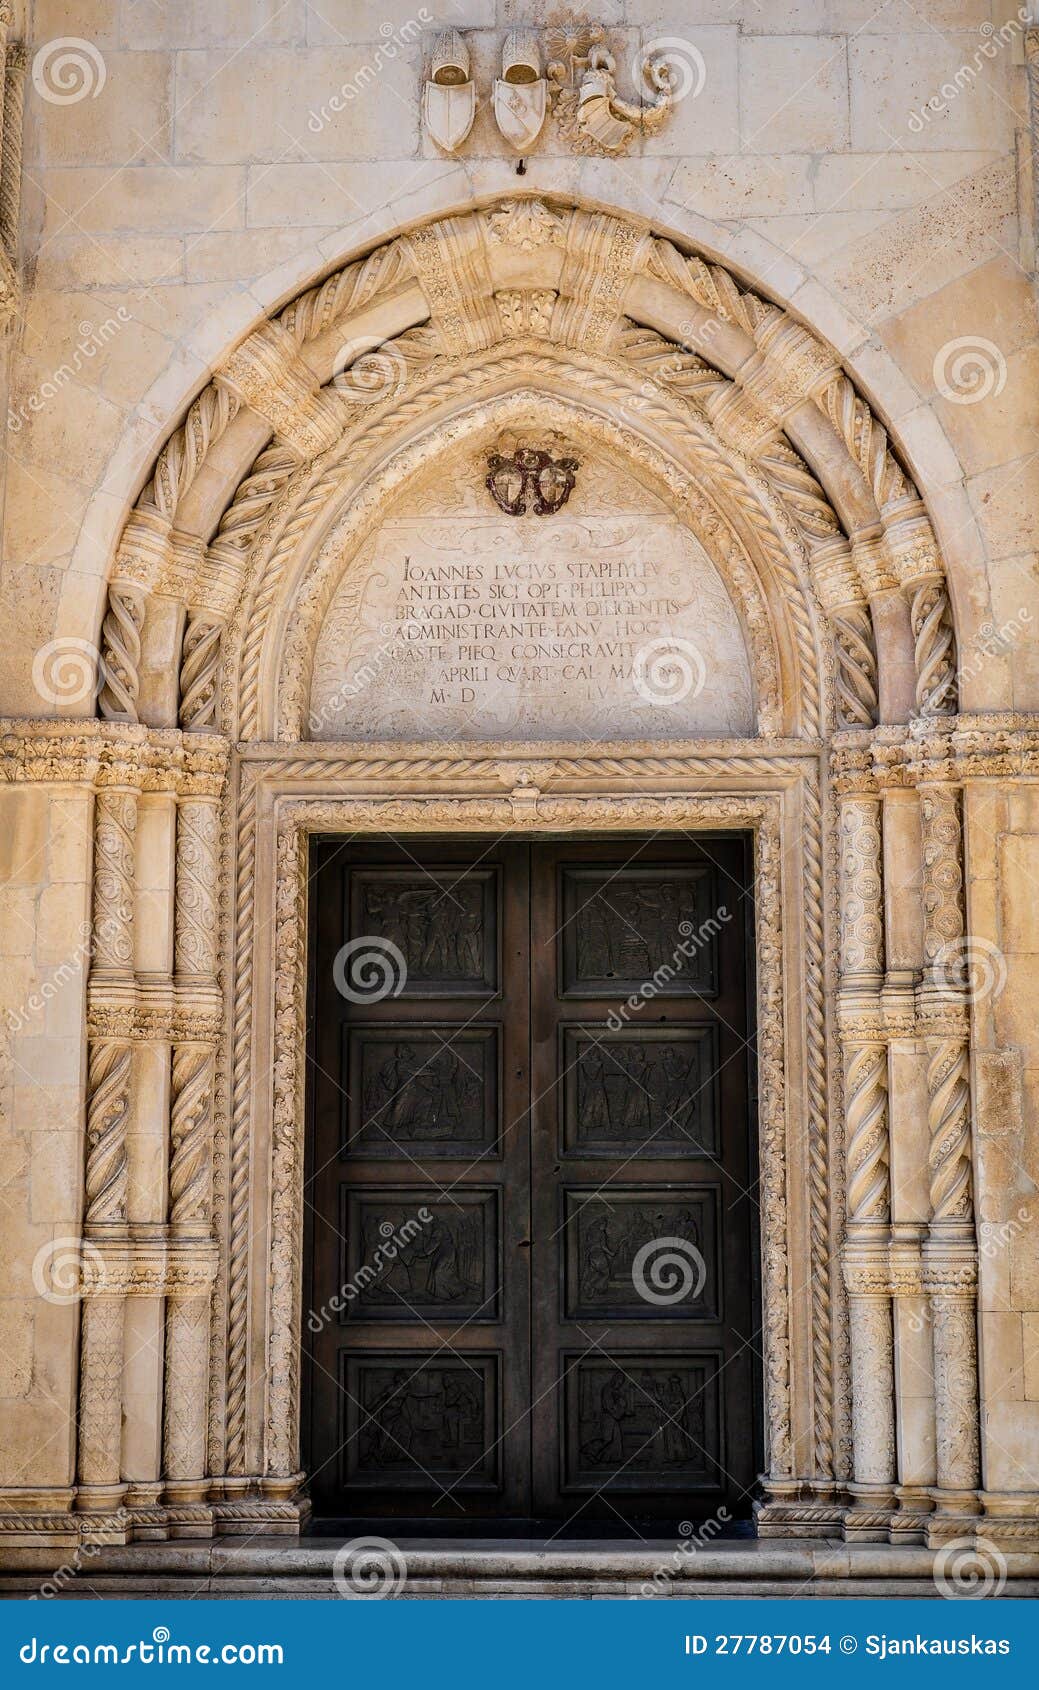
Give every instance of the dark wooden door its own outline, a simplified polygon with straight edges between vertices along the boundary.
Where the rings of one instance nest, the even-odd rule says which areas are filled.
[[[417,842],[406,847],[326,840],[314,846],[310,1126],[306,1180],[305,1453],[317,1515],[342,1519],[409,1518],[455,1527],[467,1519],[608,1521],[747,1514],[760,1457],[756,1405],[760,1393],[746,948],[748,888],[745,840],[731,837],[703,841]]]

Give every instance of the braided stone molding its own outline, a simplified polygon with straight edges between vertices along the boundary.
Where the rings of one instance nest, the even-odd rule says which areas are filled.
[[[184,637],[179,682],[180,697],[179,720],[181,728],[195,731],[215,727],[217,723],[217,680],[219,671],[223,625],[204,614],[191,614],[188,619]]]
[[[89,1224],[125,1221],[128,1173],[126,1142],[132,1052],[128,1044],[104,1041],[91,1044],[88,1070],[85,1189],[85,1221]]]
[[[293,1472],[297,1457],[298,1340],[295,1332],[301,1204],[302,1053],[305,1047],[305,933],[306,839],[312,831],[422,831],[467,827],[496,830],[510,826],[513,808],[508,797],[443,797],[432,797],[337,799],[319,797],[284,799],[279,810],[273,953],[279,960],[274,983],[275,1054],[269,1305],[265,1325],[268,1337],[267,1470],[278,1475]],[[762,1131],[763,1214],[765,1218],[765,1363],[772,1473],[777,1479],[792,1473],[788,1275],[784,996],[780,882],[782,853],[777,799],[750,794],[678,798],[634,797],[628,796],[538,797],[532,824],[554,831],[566,826],[609,830],[636,825],[667,827],[755,826],[757,842],[759,992],[758,1035]],[[291,790],[308,772],[323,785],[334,762],[291,757],[266,766],[265,778]],[[238,1143],[248,1143],[249,1069],[245,1060],[234,1074],[241,1112],[232,1118],[232,1162]],[[240,843],[256,851],[254,781],[245,782]],[[232,1262],[236,1231],[248,1238],[248,1182],[232,1204]],[[247,943],[238,958],[244,970],[236,981],[236,1007],[251,993],[251,957]],[[229,1411],[239,1368],[244,1371],[244,1310],[242,1342],[229,1348]],[[229,1294],[229,1334],[239,1312],[234,1294]],[[229,1424],[229,1454],[243,1436]],[[252,870],[242,875],[243,889],[252,887]],[[252,922],[238,921],[240,941]],[[782,777],[784,765],[772,763],[772,775]],[[506,776],[494,776],[500,792]]]
[[[245,771],[239,796],[235,866],[234,969],[229,1148],[227,1243],[227,1315],[225,1429],[227,1470],[232,1473],[245,1472],[245,1435],[248,1279],[250,1146],[251,1130],[251,1049],[253,1018],[253,968],[256,847],[256,783],[250,771]]]
[[[136,585],[123,581],[110,585],[107,609],[102,626],[101,665],[103,681],[98,700],[100,715],[110,719],[136,721],[142,629],[145,615],[145,596]]]

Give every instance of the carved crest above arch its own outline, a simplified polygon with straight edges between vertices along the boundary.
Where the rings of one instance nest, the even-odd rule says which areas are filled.
[[[388,499],[400,484],[386,468],[439,428],[450,445],[455,417],[520,389],[573,403],[636,464],[656,454],[671,465],[663,479],[685,478],[680,504],[704,498],[737,541],[769,612],[782,686],[800,687],[810,645],[820,704],[803,711],[797,731],[810,734],[956,710],[956,652],[951,610],[940,553],[921,498],[878,420],[831,349],[796,318],[708,257],[685,251],[630,218],[527,196],[418,227],[341,268],[259,327],[231,352],[161,450],[113,560],[102,642],[101,714],[114,719],[257,733],[292,674],[278,672],[266,630],[281,649],[289,600],[306,598],[301,577],[318,554],[346,496],[365,508],[376,483]],[[167,673],[170,638],[183,644],[179,678]]]

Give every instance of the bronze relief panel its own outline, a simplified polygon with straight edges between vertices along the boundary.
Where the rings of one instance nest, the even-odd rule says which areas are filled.
[[[495,1354],[470,1353],[453,1357],[435,1349],[428,1351],[341,1353],[341,1402],[344,1412],[340,1441],[345,1485],[427,1492],[451,1485],[465,1491],[499,1488],[499,1357]]]
[[[643,1352],[590,1357],[565,1356],[563,1455],[564,1490],[670,1491],[674,1488],[715,1489],[723,1483],[724,1465],[719,1412],[720,1352],[676,1353],[652,1360]]]
[[[630,1032],[611,1032],[606,1026],[564,1025],[561,1030],[561,1136],[563,1153],[585,1156],[615,1156],[633,1152],[645,1157],[719,1156],[718,1077],[718,1033],[716,1025],[641,1029]]]
[[[498,928],[498,870],[440,867],[420,873],[394,868],[356,868],[350,875],[349,938],[356,950],[346,963],[348,988],[365,1001],[365,950],[360,940],[372,938],[374,951],[388,952],[402,984],[393,993],[398,998],[492,995],[499,990]]]
[[[348,1287],[340,1320],[410,1321],[420,1324],[437,1319],[494,1322],[500,1318],[501,1280],[499,1236],[500,1191],[464,1186],[439,1198],[431,1189],[342,1189],[343,1286]]]
[[[563,1224],[565,1239],[564,1319],[717,1321],[721,1316],[722,1294],[719,1249],[720,1189],[716,1186],[692,1186],[679,1189],[618,1188],[611,1185],[603,1195],[573,1187],[563,1192]]]
[[[404,1025],[354,1024],[345,1028],[344,1087],[344,1153],[363,1157],[411,1160],[416,1155],[453,1157],[495,1152],[499,1136],[499,1028],[487,1024],[461,1029],[454,1025],[416,1022]]]
[[[641,994],[649,987],[654,998],[714,995],[717,989],[717,928],[720,922],[716,874],[710,866],[600,869],[568,866],[561,867],[561,996],[594,997]]]

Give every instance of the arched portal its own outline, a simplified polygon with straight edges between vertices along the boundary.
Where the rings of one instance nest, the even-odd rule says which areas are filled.
[[[970,1209],[958,1174],[969,1161],[964,998],[940,951],[958,936],[959,813],[942,731],[957,709],[954,618],[926,506],[886,432],[828,344],[744,280],[632,220],[553,201],[520,197],[405,232],[314,285],[232,350],[160,451],[113,559],[102,639],[101,740],[113,771],[98,793],[86,1234],[131,1269],[85,1305],[79,1505],[106,1514],[121,1497],[118,1421],[97,1383],[110,1375],[138,1247],[111,1187],[112,1148],[132,1111],[169,1114],[169,1240],[156,1282],[166,1299],[165,1436],[156,1505],[170,1530],[297,1525],[307,1510],[299,1433],[309,850],[315,836],[610,837],[743,832],[752,840],[765,1470],[758,1529],[921,1540],[960,1532],[977,1488],[977,1379],[942,1367],[942,1347],[966,1342]],[[941,1199],[926,1272],[919,1247],[892,1266],[888,1045],[902,1036],[930,1052],[928,1124],[939,1145]],[[141,1082],[157,1044],[132,957],[133,843],[140,824],[176,837],[176,964],[167,986],[169,1087],[146,1097]],[[949,1303],[935,1330],[938,1466],[899,1469],[892,1331],[899,1297]],[[908,824],[888,791],[923,786],[925,980],[892,953],[882,914],[882,836]],[[551,632],[518,631],[504,660],[492,655],[493,605],[510,606],[506,563],[538,587]],[[172,740],[180,760],[164,812],[120,763],[120,747]],[[646,678],[680,675],[683,659],[697,683],[672,704]],[[640,617],[631,581],[644,583],[652,611]]]

